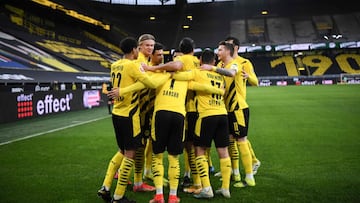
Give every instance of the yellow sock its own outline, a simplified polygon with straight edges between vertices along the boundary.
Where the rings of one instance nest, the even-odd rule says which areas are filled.
[[[103,186],[104,186],[107,188],[111,188],[112,182],[115,174],[118,170],[123,159],[123,154],[118,151],[112,158],[109,163],[108,166],[105,177],[103,182]]]
[[[152,166],[152,143],[151,139],[148,139],[147,142],[145,150],[144,154],[145,152],[144,158],[145,156],[145,173],[148,174],[150,173]]]
[[[208,172],[209,167],[208,162],[206,156],[207,155],[196,156],[196,164],[200,179],[201,179],[201,183],[203,188],[206,188],[211,186],[209,178],[209,170]]]
[[[228,158],[224,158],[220,159],[220,168],[222,176],[222,184],[221,188],[225,189],[229,189],[230,187],[231,169],[231,160],[229,156]]]
[[[230,138],[229,147],[229,152],[231,159],[232,168],[233,172],[235,175],[239,174],[239,151],[238,146],[235,139],[234,138]]]
[[[163,162],[163,153],[158,153],[160,154],[153,154],[152,160],[152,164],[153,180],[154,184],[156,188],[157,194],[162,194],[163,186],[164,169]]]
[[[251,144],[249,140],[247,140],[249,149],[252,157],[252,163],[257,163],[258,161],[258,160],[255,154]]]
[[[144,164],[144,147],[138,147],[136,151],[135,161],[134,174],[134,185],[139,185],[143,182],[142,180],[142,176]]]
[[[193,147],[191,151],[191,152],[188,157],[189,159],[190,166],[192,178],[193,180],[193,185],[196,186],[201,186],[201,180],[199,175],[198,172],[196,165],[195,156],[195,151]]]
[[[131,174],[131,171],[134,165],[134,160],[126,157],[124,157],[122,162],[120,166],[120,171],[119,176],[117,181],[117,185],[114,194],[114,198],[119,199],[123,197],[125,193],[129,178]]]
[[[185,173],[189,173],[189,175],[191,170],[190,167],[189,162],[188,153],[186,149],[183,150],[184,154],[183,152],[184,156],[184,169]]]
[[[170,191],[177,191],[179,182],[180,173],[180,169],[179,156],[177,155],[172,155],[168,154],[168,160],[169,162],[168,171],[169,185]]]
[[[252,160],[250,151],[248,145],[248,144],[246,140],[244,141],[238,141],[237,143],[241,156],[242,163],[246,174],[252,174]]]

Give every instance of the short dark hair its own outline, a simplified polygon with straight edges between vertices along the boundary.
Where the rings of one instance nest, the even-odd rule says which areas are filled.
[[[240,46],[240,42],[238,38],[237,40],[237,38],[232,36],[228,36],[225,40],[225,41],[229,41],[232,40],[234,45],[236,46]]]
[[[195,44],[193,40],[191,38],[187,37],[186,37],[182,39],[179,44],[179,48],[180,52],[182,52],[184,54],[188,54],[192,52],[193,52],[194,48],[195,48]]]
[[[219,45],[221,45],[225,46],[226,49],[230,50],[230,55],[233,56],[234,52],[234,44],[229,43],[225,41],[221,41],[220,43],[219,41]]]
[[[164,45],[160,44],[162,43],[156,42],[154,46],[154,48],[152,54],[156,53],[154,52],[158,50],[164,49]]]
[[[136,39],[133,37],[125,37],[125,38],[121,40],[120,44],[120,48],[124,53],[125,54],[129,54],[134,49],[132,48],[136,48],[138,47],[138,43]]]
[[[202,63],[205,64],[212,64],[215,60],[215,54],[212,50],[208,49],[205,49],[202,53],[200,57]]]

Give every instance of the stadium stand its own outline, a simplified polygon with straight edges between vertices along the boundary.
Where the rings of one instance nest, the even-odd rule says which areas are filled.
[[[241,44],[243,44],[247,42],[246,33],[246,21],[242,19],[243,20],[235,20],[230,22],[230,35],[233,36],[238,36],[238,38]]]
[[[258,43],[256,44],[263,43],[266,41],[265,38],[265,24],[264,19],[260,19],[262,18],[258,19],[248,19],[247,24],[248,22],[248,33],[244,36],[248,36],[248,42],[253,43]],[[235,36],[237,36],[236,34]]]
[[[334,22],[335,22],[338,29],[338,33],[334,33],[332,34],[338,35],[340,34],[350,40],[359,38],[358,37],[360,32],[360,29],[358,21],[356,18],[356,15],[352,14],[341,14],[337,15],[333,15]]]
[[[57,0],[53,1],[68,9],[72,9],[79,13],[83,13],[105,22],[111,23],[111,31],[106,31],[98,27],[65,16],[63,12],[48,8],[42,5],[17,0],[13,1],[5,1],[1,8],[1,19],[4,23],[0,27],[7,34],[28,45],[35,54],[16,54],[8,47],[2,46],[1,53],[3,58],[12,59],[23,65],[25,61],[29,67],[46,70],[107,72],[109,64],[120,57],[121,52],[117,47],[117,42],[127,35],[136,37],[145,32],[153,33],[159,41],[165,44],[166,48],[175,48],[181,38],[190,35],[195,41],[197,47],[206,48],[216,48],[219,41],[229,34],[238,37],[243,46],[254,44],[269,45],[299,43],[318,42],[326,42],[323,36],[337,33],[345,33],[342,38],[336,39],[337,42],[353,39],[355,43],[359,40],[359,13],[340,7],[321,3],[308,5],[309,2],[302,4],[297,3],[292,7],[286,7],[279,2],[270,15],[264,16],[255,13],[259,12],[258,6],[249,2],[245,4],[238,1],[221,3],[195,4],[181,3],[175,6],[157,7],[140,6],[118,5],[84,0],[68,1]],[[260,64],[262,60],[267,60],[267,68],[275,58],[286,64],[294,64],[297,68],[302,60],[307,60],[309,56],[315,54],[311,51],[303,51],[304,55],[301,59],[294,57],[295,51],[290,53],[276,50],[277,54],[271,52],[264,54],[259,58],[259,54],[255,53],[248,54],[253,61]],[[289,75],[289,71],[284,72],[272,67],[264,72],[260,71],[266,66],[259,66],[259,74],[264,76]],[[157,21],[148,20],[150,13],[156,14]],[[308,70],[300,74],[311,74],[315,71]],[[319,61],[324,58],[315,58],[319,55],[317,52],[313,58]],[[190,25],[190,29],[181,28],[186,24]],[[292,60],[286,62],[288,56],[292,56]],[[336,63],[335,59],[331,57],[331,63]],[[325,51],[320,54],[329,57]],[[8,39],[7,44],[15,42]],[[336,58],[336,53],[329,55]],[[337,73],[342,73],[340,67]],[[193,16],[193,20],[187,16]]]
[[[270,42],[275,44],[279,44],[283,43],[287,44],[288,43],[292,43],[295,41],[294,38],[293,29],[292,31],[291,23],[289,18],[269,18],[267,19],[267,23],[269,38]]]
[[[292,19],[292,22],[294,26],[295,42],[298,43],[305,43],[312,42],[317,40],[317,35],[315,30],[313,26],[313,22],[309,18],[305,18],[301,17],[303,18],[298,18]]]
[[[327,36],[331,35],[332,32],[334,32],[334,28],[333,23],[331,17],[332,16],[327,15],[323,15],[321,16],[313,16],[312,18],[319,36],[318,36],[319,38],[317,39],[322,39],[325,37],[323,36]],[[326,40],[326,37],[325,38]]]
[[[108,68],[111,63],[120,58],[121,52],[117,46],[108,42],[97,34],[101,33],[87,28],[76,22],[68,20],[64,20],[63,16],[57,16],[42,10],[49,10],[38,6],[34,9],[29,3],[19,4],[16,0],[3,5],[1,9],[2,15],[0,16],[3,23],[0,28],[4,31],[2,35],[13,36],[7,39],[2,38],[3,49],[4,53],[8,52],[13,53],[31,63],[26,64],[34,69],[34,64],[42,64],[41,66],[47,70],[58,70],[72,72],[84,71],[97,72],[109,72]],[[26,44],[26,50],[20,50],[23,49]],[[39,65],[35,65],[35,68],[39,68]],[[5,29],[7,33],[4,33]]]

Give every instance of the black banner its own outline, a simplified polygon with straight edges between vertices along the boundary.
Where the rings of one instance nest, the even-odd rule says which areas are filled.
[[[100,89],[88,90],[71,90],[59,91],[55,90],[51,91],[27,91],[11,93],[12,92],[0,92],[0,97],[2,98],[0,101],[1,110],[0,119],[0,123],[10,122],[23,119],[38,117],[67,112],[106,105],[103,101],[107,101],[106,95],[102,94]]]

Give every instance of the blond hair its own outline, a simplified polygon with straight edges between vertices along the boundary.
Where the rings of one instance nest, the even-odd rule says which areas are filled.
[[[142,42],[146,40],[154,40],[155,42],[155,37],[153,35],[149,34],[143,34],[139,37],[138,42],[140,45],[141,43]]]

